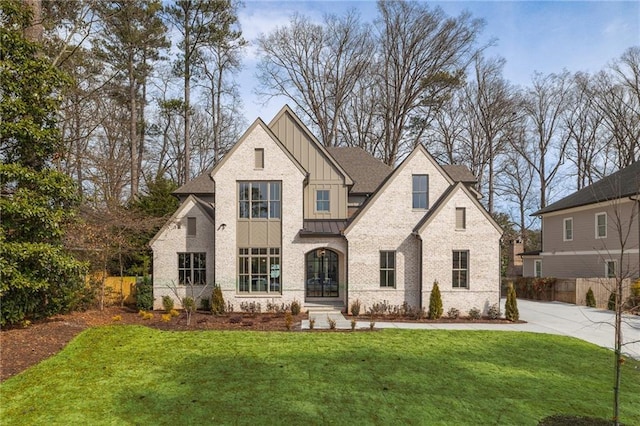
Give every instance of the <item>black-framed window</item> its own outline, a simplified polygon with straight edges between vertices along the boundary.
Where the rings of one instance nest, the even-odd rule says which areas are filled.
[[[179,285],[206,285],[206,253],[178,253],[178,265]]]
[[[468,288],[469,266],[469,250],[454,250],[453,253],[452,278],[452,286],[455,288]]]
[[[316,190],[316,212],[330,212],[330,190]]]
[[[282,197],[281,190],[281,182],[277,181],[261,181],[257,182],[238,182],[239,218],[264,219],[281,219],[281,201]]]
[[[412,175],[412,209],[427,209],[429,200],[428,199],[428,175]]]
[[[239,248],[238,287],[238,293],[281,293],[281,287],[280,248],[266,248]]]
[[[380,251],[380,287],[395,287],[396,278],[395,255],[395,251]]]

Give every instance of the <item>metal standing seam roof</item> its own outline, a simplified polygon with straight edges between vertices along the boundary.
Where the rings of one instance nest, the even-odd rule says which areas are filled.
[[[636,161],[631,165],[616,172],[592,184],[577,191],[570,195],[543,208],[532,214],[534,216],[561,210],[607,201],[628,197],[640,194],[640,161]]]
[[[326,220],[322,219],[303,220],[303,227],[299,233],[301,237],[308,236],[306,237],[321,236],[342,236],[342,234],[347,225],[348,220],[336,220],[330,219]]]

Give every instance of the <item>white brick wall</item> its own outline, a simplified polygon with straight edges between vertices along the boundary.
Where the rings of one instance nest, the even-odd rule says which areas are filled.
[[[171,295],[175,300],[175,305],[179,308],[180,304],[172,289],[178,290],[181,297],[185,295],[186,288],[178,286],[178,253],[185,252],[207,252],[207,283],[213,283],[214,246],[213,241],[209,236],[213,235],[214,225],[208,215],[190,198],[180,207],[178,211],[161,230],[152,244],[153,260],[154,309],[162,309],[162,295]],[[196,217],[196,237],[187,237],[187,217]],[[211,297],[211,286],[202,293],[202,297]],[[200,294],[201,288],[195,288],[196,294]]]
[[[430,294],[434,281],[438,281],[445,313],[452,307],[459,309],[462,315],[466,315],[470,309],[475,307],[485,312],[489,306],[499,302],[500,269],[499,264],[499,242],[500,234],[477,206],[462,189],[458,189],[452,196],[450,200],[425,228],[421,234],[423,241],[423,304],[428,308]],[[452,288],[452,250],[469,250],[469,289]],[[466,230],[455,230],[455,207],[466,207]]]

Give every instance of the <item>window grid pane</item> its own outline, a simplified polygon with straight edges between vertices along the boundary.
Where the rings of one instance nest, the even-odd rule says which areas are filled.
[[[428,175],[412,175],[412,207],[415,209],[428,209]]]
[[[469,251],[453,251],[452,279],[452,286],[455,288],[468,288],[468,261]]]
[[[380,251],[380,287],[395,287],[395,251]]]
[[[243,293],[279,293],[281,288],[280,283],[280,248],[257,248],[239,248],[238,275],[238,292]]]
[[[257,219],[281,219],[281,182],[238,182],[238,217],[244,219],[256,218]]]
[[[178,277],[179,285],[206,285],[206,253],[178,253]]]

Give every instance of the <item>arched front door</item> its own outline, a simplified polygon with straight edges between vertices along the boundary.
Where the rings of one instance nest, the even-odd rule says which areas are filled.
[[[310,251],[306,256],[306,297],[339,297],[338,272],[338,254],[330,249],[323,248]]]

